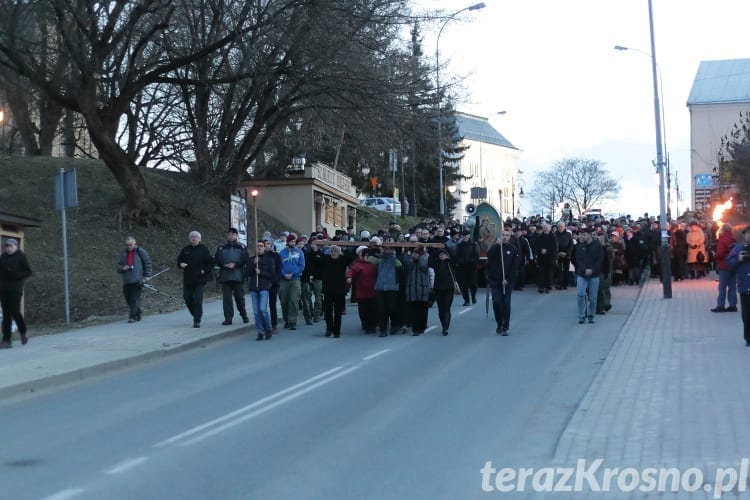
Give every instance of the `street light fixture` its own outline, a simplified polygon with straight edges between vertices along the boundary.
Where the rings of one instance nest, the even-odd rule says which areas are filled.
[[[660,107],[661,111],[661,124],[663,143],[663,150],[665,155],[666,185],[667,188],[666,193],[667,198],[666,203],[668,217],[671,212],[671,190],[669,156],[667,145],[666,123],[665,116],[663,99],[664,95],[663,88],[662,72],[657,62],[656,65],[659,84],[659,92],[661,95],[662,99]],[[652,55],[640,49],[615,44],[614,49],[618,51],[629,51],[636,52],[652,59]]]
[[[450,21],[463,12],[483,9],[486,6],[484,2],[480,2],[459,10],[449,15],[440,28],[436,41],[436,49],[435,53],[436,67],[436,95],[438,111],[437,129],[438,139],[438,157],[439,179],[439,206],[440,218],[444,218],[445,214],[445,199],[443,179],[443,159],[442,136],[442,112],[441,101],[440,82],[439,43],[443,30]]]

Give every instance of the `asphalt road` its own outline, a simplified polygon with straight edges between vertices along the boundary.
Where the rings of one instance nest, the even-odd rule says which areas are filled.
[[[0,403],[0,499],[220,499],[463,499],[483,497],[480,470],[489,460],[496,466],[545,466],[554,452],[557,439],[600,366],[633,305],[636,288],[615,288],[614,309],[594,325],[577,325],[574,289],[541,296],[531,289],[514,295],[510,337],[496,336],[494,320],[485,318],[483,294],[473,307],[462,307],[460,297],[454,302],[451,335],[441,337],[434,308],[430,313],[431,330],[420,338],[407,335],[384,338],[359,334],[356,308],[349,307],[340,339],[323,338],[323,323],[280,334],[271,341],[255,343],[254,334],[231,338],[202,348],[88,380],[77,385]]]

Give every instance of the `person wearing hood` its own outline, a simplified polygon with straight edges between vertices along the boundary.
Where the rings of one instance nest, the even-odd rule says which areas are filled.
[[[0,305],[2,309],[2,341],[0,345],[0,349],[12,348],[12,322],[15,321],[21,338],[21,343],[25,345],[28,341],[27,335],[27,327],[21,311],[21,304],[24,280],[33,274],[25,254],[20,250],[18,241],[12,237],[4,242],[2,255],[0,255]]]

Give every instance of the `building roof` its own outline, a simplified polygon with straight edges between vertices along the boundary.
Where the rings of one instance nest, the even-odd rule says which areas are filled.
[[[457,112],[455,116],[458,129],[458,135],[464,139],[496,145],[513,149],[518,149],[488,122],[488,118],[465,113]]]
[[[688,100],[687,105],[725,103],[750,102],[750,59],[734,59],[730,60],[702,61],[699,66]]]

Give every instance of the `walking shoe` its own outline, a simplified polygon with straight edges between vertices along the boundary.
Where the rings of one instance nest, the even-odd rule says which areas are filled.
[[[249,316],[248,318],[247,314],[243,314],[245,315],[242,315],[242,319],[245,324],[249,323]]]
[[[0,349],[7,349],[12,348],[12,346],[11,342],[1,342],[0,345]]]
[[[340,338],[341,334],[340,336],[340,333],[334,333],[333,338]]]
[[[598,315],[605,315],[605,311],[603,310],[597,310],[596,313]]]
[[[470,305],[469,301],[464,301],[463,306],[468,306]]]
[[[502,330],[501,336],[507,336],[509,335],[507,327],[503,327]]]
[[[503,330],[501,326],[498,326],[496,329],[496,333],[498,334],[502,334]]]
[[[290,324],[289,327],[290,330],[296,330],[296,324]]]
[[[331,331],[326,331],[324,335],[326,337],[331,337],[332,333]]]
[[[387,333],[383,331],[384,332],[380,332],[379,337],[387,337]],[[418,335],[417,333],[416,335]]]
[[[736,306],[730,306],[725,309],[725,312],[737,312],[738,310]]]
[[[604,307],[605,312],[609,312],[607,311],[611,310],[612,306],[613,305],[609,304],[605,306]]]
[[[138,321],[141,321],[142,317],[142,313],[140,312],[138,312],[135,318],[137,322]]]
[[[283,327],[284,329],[288,329],[290,325],[288,325],[290,324],[285,322]]]
[[[265,337],[263,333],[259,333],[256,339],[256,341],[260,341],[264,340]]]
[[[306,320],[306,325],[311,325],[314,323],[310,320]]]
[[[193,324],[193,328],[200,328],[200,323],[199,321],[195,321]]]
[[[443,329],[442,331],[442,335],[445,336],[449,335],[448,334],[448,330],[447,329]]]
[[[593,316],[589,316],[588,319],[588,323],[593,324],[594,322],[594,318]]]
[[[272,338],[272,334],[270,333],[266,333],[265,336],[265,340],[271,340]]]
[[[716,313],[724,312],[727,310],[723,307],[721,307],[717,306],[717,307],[710,309],[710,311]],[[736,312],[736,307],[735,310]]]
[[[22,345],[26,345],[28,342],[28,338],[26,334],[25,333],[21,333],[20,336]],[[735,309],[736,311],[736,308]]]
[[[128,321],[128,323],[135,323],[137,320],[134,318],[129,318]]]
[[[232,324],[232,320],[226,320],[222,322],[222,325],[230,325]]]
[[[583,324],[585,323],[585,319],[584,317],[580,317],[578,321],[579,324]]]
[[[273,334],[277,334],[278,332],[277,327],[272,327],[271,332]]]
[[[477,303],[477,300],[475,296],[473,297],[472,298],[472,303],[475,304]]]

